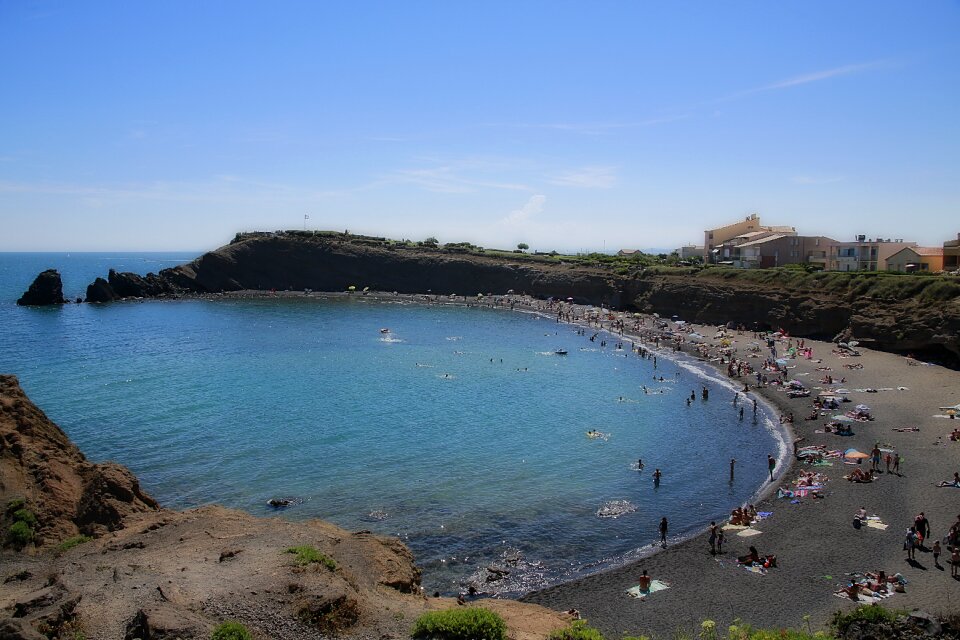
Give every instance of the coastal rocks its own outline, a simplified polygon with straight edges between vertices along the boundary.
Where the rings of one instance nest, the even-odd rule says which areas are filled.
[[[171,281],[152,273],[143,276],[128,272],[118,272],[110,269],[107,281],[99,277],[87,287],[86,301],[95,303],[110,302],[126,298],[160,297],[177,293],[178,289]]]
[[[112,288],[108,282],[102,278],[98,277],[95,281],[88,286],[86,290],[86,302],[93,303],[99,303],[115,301],[121,299]]]
[[[69,302],[63,296],[61,275],[54,269],[48,269],[38,275],[21,298],[17,300],[17,304],[23,306],[39,306],[61,304]]]
[[[0,505],[16,500],[33,514],[36,522],[31,525],[36,546],[53,545],[81,533],[97,534],[122,527],[123,519],[132,514],[159,510],[157,503],[140,489],[137,479],[128,469],[112,463],[91,464],[57,425],[53,423],[25,395],[14,376],[0,374],[0,460],[3,482],[0,486]]]

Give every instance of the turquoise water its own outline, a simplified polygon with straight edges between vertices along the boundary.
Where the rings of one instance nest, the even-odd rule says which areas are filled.
[[[730,390],[660,356],[656,371],[650,361],[593,341],[564,325],[530,314],[485,309],[374,302],[362,297],[340,300],[299,299],[154,301],[22,309],[12,304],[42,268],[60,268],[68,297],[82,294],[83,287],[111,266],[146,273],[194,257],[181,254],[72,255],[0,253],[0,371],[17,374],[25,390],[95,460],[114,459],[132,468],[146,489],[167,506],[185,508],[214,502],[264,515],[275,513],[264,503],[273,496],[291,496],[304,501],[281,512],[287,518],[321,517],[351,529],[367,529],[404,538],[424,570],[424,588],[450,594],[473,582],[485,593],[515,594],[637,557],[656,538],[660,516],[669,517],[672,537],[689,534],[751,497],[766,477],[766,455],[781,446],[764,420],[737,421]],[[627,500],[636,510],[615,518],[598,518],[598,508],[613,500]],[[686,407],[685,398],[703,383],[712,388],[711,400]],[[485,566],[503,564],[512,571],[508,577],[488,584]],[[727,483],[729,458],[739,459],[737,481]],[[655,466],[664,470],[663,484],[655,490],[650,475]],[[591,428],[607,433],[606,440],[585,437]],[[640,456],[647,466],[641,473],[631,468]],[[569,356],[553,355],[562,346]]]

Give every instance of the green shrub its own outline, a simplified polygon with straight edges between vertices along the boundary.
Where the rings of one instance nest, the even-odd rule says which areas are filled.
[[[316,563],[324,566],[333,572],[337,567],[336,561],[309,545],[292,547],[287,549],[285,553],[294,554],[297,564],[304,566]]]
[[[501,616],[487,609],[476,607],[470,607],[431,612],[422,615],[417,619],[411,633],[414,638],[430,638],[438,640],[504,640],[506,636],[506,626]]]
[[[211,636],[210,640],[253,640],[253,636],[247,628],[242,623],[229,621],[221,624],[215,628]]]
[[[855,622],[861,621],[869,623],[886,622],[894,621],[903,612],[889,610],[877,604],[861,606],[849,612],[837,611],[831,620],[831,626],[841,635],[845,633],[851,624]]]
[[[13,519],[17,522],[22,522],[26,524],[31,528],[35,526],[37,522],[36,517],[32,512],[24,508],[20,508],[13,513]]]
[[[549,637],[549,640],[604,640],[600,631],[587,625],[586,620],[577,620],[572,623],[570,627],[552,632]]]
[[[7,533],[7,541],[17,549],[21,549],[34,540],[34,534],[33,529],[26,523],[22,521],[17,521],[10,526]]]
[[[78,535],[67,539],[58,545],[57,550],[62,553],[67,551],[81,544],[91,541],[94,538],[84,535]]]
[[[17,511],[25,506],[25,498],[15,498],[7,502],[6,508],[6,512],[11,513]]]

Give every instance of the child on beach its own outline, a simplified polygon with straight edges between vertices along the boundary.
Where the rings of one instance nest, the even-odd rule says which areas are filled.
[[[936,568],[940,568],[939,559],[941,552],[941,548],[940,541],[936,540],[932,546],[932,552],[934,560],[934,564]]]

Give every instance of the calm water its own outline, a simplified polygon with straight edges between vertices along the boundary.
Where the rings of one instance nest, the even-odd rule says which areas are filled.
[[[350,529],[367,529],[404,538],[423,567],[425,589],[454,593],[470,580],[483,581],[488,564],[506,564],[512,572],[505,580],[483,586],[483,591],[515,594],[637,557],[656,537],[659,518],[669,517],[672,537],[689,534],[751,497],[766,476],[766,454],[784,448],[766,420],[738,422],[723,380],[699,378],[694,369],[660,358],[655,371],[651,362],[576,335],[573,328],[528,314],[467,308],[375,303],[361,297],[345,300],[151,301],[41,309],[19,308],[13,303],[41,269],[54,266],[63,273],[67,297],[81,296],[86,285],[110,267],[146,273],[191,259],[189,254],[0,254],[0,371],[18,375],[25,390],[95,460],[114,459],[132,468],[148,491],[168,507],[185,508],[215,502],[263,515],[272,496],[294,496],[304,502],[282,512],[286,518],[322,517]],[[627,500],[637,509],[618,518],[598,518],[598,508],[613,500]],[[712,388],[711,401],[686,407],[685,398],[703,382]],[[735,484],[727,484],[729,458],[740,460]],[[656,466],[664,471],[663,483],[655,491],[650,474]],[[585,437],[591,428],[610,434],[606,440]],[[630,467],[642,456],[647,467],[641,473]],[[559,346],[570,351],[567,357],[552,355]]]

